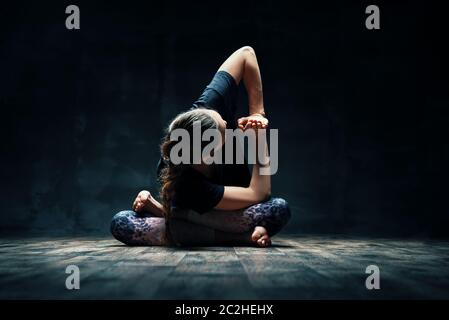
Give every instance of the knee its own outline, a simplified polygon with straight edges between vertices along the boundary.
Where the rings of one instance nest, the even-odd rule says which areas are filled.
[[[282,221],[284,226],[288,221],[289,221],[291,217],[291,213],[290,208],[288,203],[285,199],[281,198],[272,198],[272,203],[278,215]]]
[[[117,213],[112,219],[110,227],[111,234],[119,241],[125,244],[132,244],[133,235],[135,231],[134,225],[132,222],[133,217],[135,216],[135,212],[130,210],[125,210]]]

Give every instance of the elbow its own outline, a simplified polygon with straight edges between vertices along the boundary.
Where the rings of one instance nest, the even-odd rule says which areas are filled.
[[[244,46],[238,50],[244,54],[248,54],[255,55],[255,50],[250,46]]]
[[[268,200],[271,196],[271,188],[269,188],[265,194],[264,200],[262,201],[264,201]]]
[[[268,200],[271,196],[271,189],[269,189],[262,192],[259,192],[256,199],[257,203],[264,202]]]

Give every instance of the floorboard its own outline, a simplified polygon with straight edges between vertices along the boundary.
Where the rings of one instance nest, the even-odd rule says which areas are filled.
[[[449,299],[449,241],[397,239],[378,239],[325,236],[282,235],[274,239],[273,247],[266,249],[242,247],[169,248],[163,247],[127,247],[110,238],[54,238],[0,239],[0,299],[347,299]],[[81,276],[80,290],[67,290],[65,286],[66,275],[65,268],[69,265],[78,265]],[[380,268],[380,290],[367,290],[365,286],[366,267],[373,264]]]

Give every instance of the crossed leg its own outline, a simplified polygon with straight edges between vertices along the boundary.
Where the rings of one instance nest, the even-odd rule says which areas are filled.
[[[166,224],[165,218],[157,217],[149,213],[137,213],[131,210],[125,210],[117,213],[113,218],[111,222],[110,231],[115,238],[125,244],[130,245],[138,245],[161,246],[168,245],[168,242],[166,238]]]
[[[190,210],[177,212],[175,218],[170,220],[170,230],[173,237],[177,239],[177,243],[181,245],[212,245],[221,243],[228,244],[249,244],[260,239],[269,241],[268,236],[272,236],[279,232],[289,220],[291,215],[287,202],[280,198],[273,198],[265,202],[254,205],[242,210],[230,211],[214,210],[203,214],[199,214]],[[157,217],[149,213],[137,213],[130,210],[118,212],[111,221],[111,232],[116,239],[128,245],[169,245],[168,241],[165,236],[166,232],[166,222],[164,218]],[[268,232],[266,238],[263,230]]]
[[[290,210],[287,202],[281,198],[272,198],[268,201],[253,205],[245,209],[233,211],[214,210],[201,214],[191,210],[187,212],[185,219],[190,222],[197,224],[206,226],[223,232],[234,233],[241,233],[251,231],[257,226],[264,227],[268,232],[269,236],[272,236],[279,232],[287,223],[291,216]]]

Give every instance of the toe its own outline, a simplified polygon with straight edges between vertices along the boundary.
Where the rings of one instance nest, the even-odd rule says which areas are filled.
[[[254,242],[258,241],[261,237],[261,234],[257,231],[253,232],[253,233],[251,237],[253,242]]]
[[[261,237],[259,238],[261,239],[257,240],[258,245],[262,247],[268,247],[271,243],[271,241],[269,237],[267,236],[269,235],[265,235]]]

